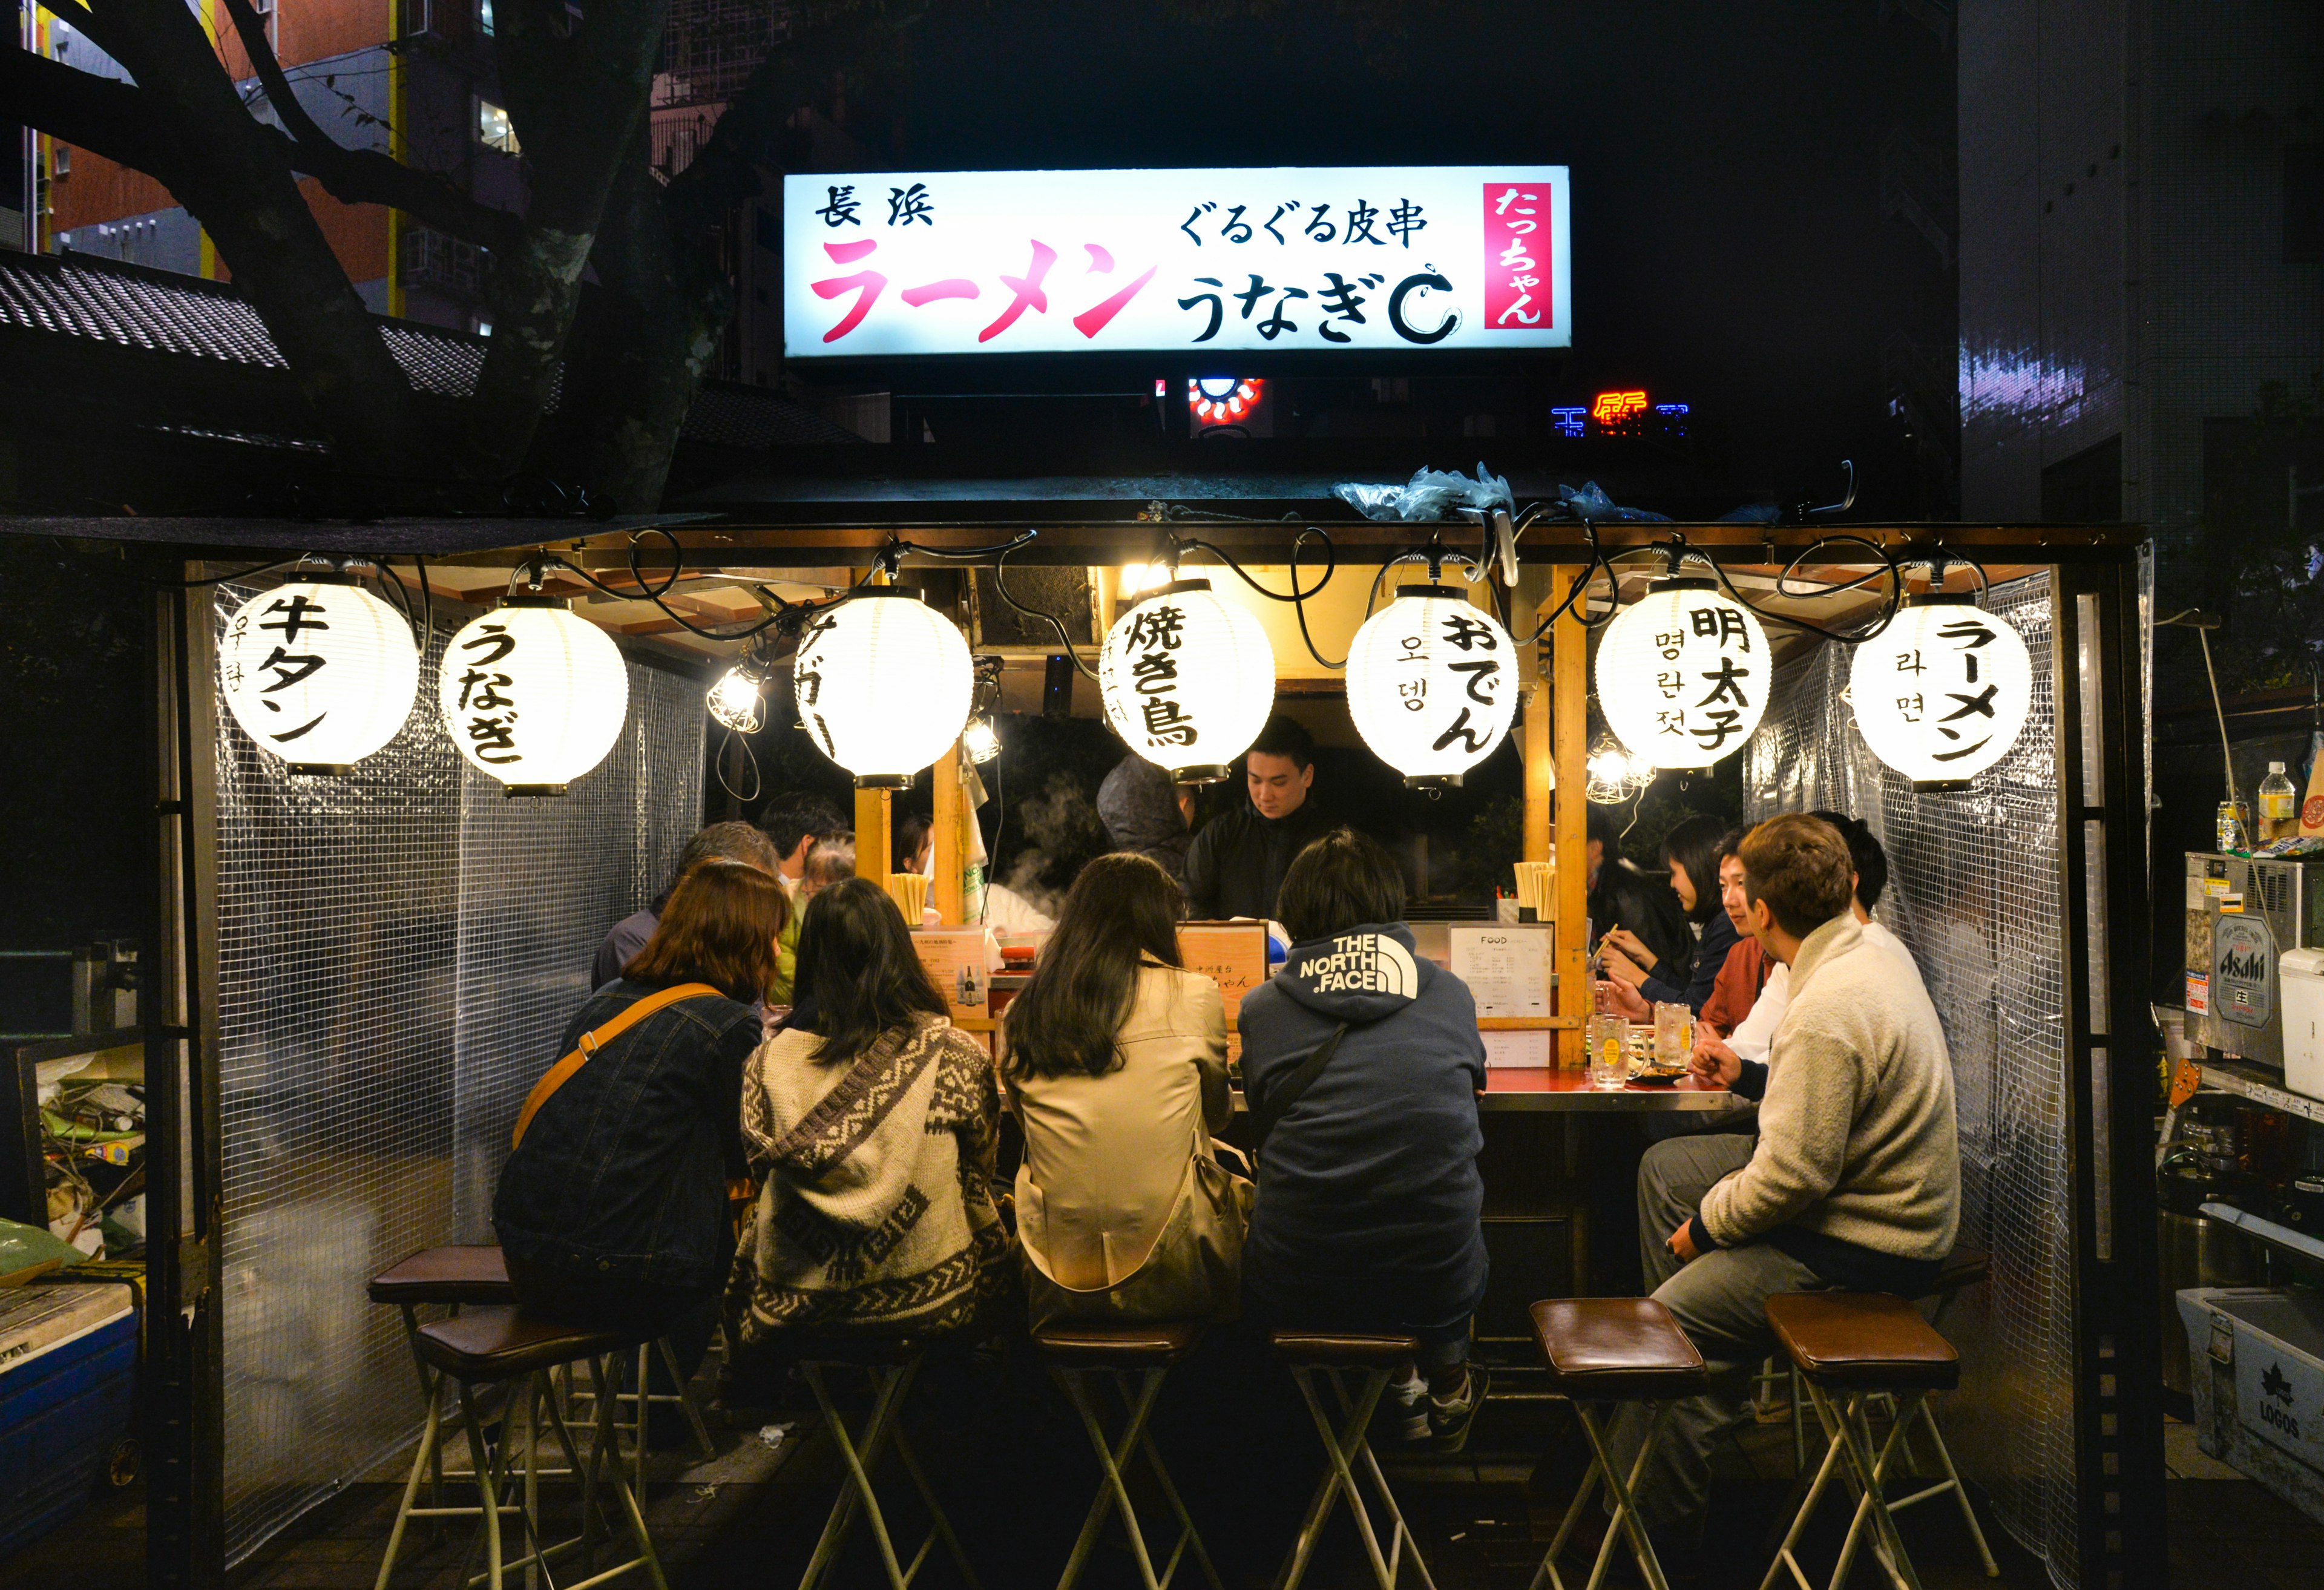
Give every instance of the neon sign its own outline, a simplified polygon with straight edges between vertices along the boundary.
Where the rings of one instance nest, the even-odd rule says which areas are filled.
[[[1198,424],[1222,425],[1240,422],[1259,405],[1265,384],[1260,378],[1199,377],[1189,382],[1189,407]]]
[[[1603,428],[1611,428],[1637,414],[1643,413],[1648,407],[1647,393],[1643,389],[1604,392],[1597,394],[1589,415]]]

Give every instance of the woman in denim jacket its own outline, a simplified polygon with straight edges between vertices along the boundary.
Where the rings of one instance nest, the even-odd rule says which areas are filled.
[[[788,901],[775,879],[748,864],[712,859],[691,869],[671,892],[652,939],[570,1021],[556,1052],[565,1055],[636,1002],[668,988],[697,982],[715,990],[669,1004],[603,1045],[539,1107],[503,1169],[493,1214],[512,1282],[527,1309],[574,1325],[669,1336],[688,1373],[706,1350],[716,1294],[733,1251],[726,1184],[745,1170],[739,1126],[742,1063],[761,1040],[761,1018],[753,1007],[773,977]]]

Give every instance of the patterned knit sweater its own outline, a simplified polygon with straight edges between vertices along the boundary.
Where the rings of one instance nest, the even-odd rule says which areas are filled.
[[[962,1329],[973,1321],[980,1302],[1008,1281],[1011,1242],[991,1199],[998,1102],[992,1063],[981,1048],[939,1016],[918,1016],[910,1026],[892,1029],[855,1060],[824,1063],[814,1058],[820,1038],[788,1030],[763,1042],[744,1068],[742,1134],[765,1183],[739,1246],[724,1309],[728,1341],[745,1349],[777,1342],[787,1334],[925,1336]]]

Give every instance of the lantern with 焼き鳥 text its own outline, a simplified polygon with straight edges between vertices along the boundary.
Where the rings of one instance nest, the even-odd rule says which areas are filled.
[[[1598,695],[1609,727],[1632,756],[1658,769],[1706,769],[1747,743],[1765,711],[1772,669],[1765,633],[1753,613],[1719,589],[1713,578],[1673,577],[1655,581],[1642,598],[1616,615],[1607,626],[1594,663]]]
[[[1885,631],[1857,646],[1851,661],[1849,698],[1858,729],[1873,753],[1923,792],[1961,789],[2008,753],[2024,728],[2032,705],[2033,674],[2028,650],[2012,624],[1978,607],[1969,593],[1910,596]]]
[[[1178,783],[1218,782],[1263,728],[1275,699],[1275,658],[1263,626],[1250,612],[1216,596],[1206,578],[1169,582],[1143,594],[1109,629],[1101,654],[1099,679],[1107,718],[1132,751],[1168,771]]]

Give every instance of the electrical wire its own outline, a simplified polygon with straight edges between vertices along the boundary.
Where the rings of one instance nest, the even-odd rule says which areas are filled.
[[[1715,559],[1687,545],[1683,537],[1676,537],[1672,544],[1679,550],[1673,561],[1674,572],[1689,554],[1708,563],[1719,585],[1738,604],[1766,622],[1784,624],[1845,645],[1858,645],[1874,639],[1888,627],[1902,606],[1904,579],[1901,567],[1886,548],[1863,537],[1845,533],[1820,538],[1800,552],[1776,578],[1779,595],[1790,572],[1822,546],[1850,542],[1868,549],[1878,558],[1891,586],[1887,600],[1877,621],[1866,629],[1851,633],[1840,632],[1794,615],[1775,614],[1760,608],[1742,594]]]
[[[747,793],[736,790],[727,777],[726,765],[729,749],[736,740],[737,731],[731,726],[726,729],[715,763],[719,782],[729,796],[738,802],[746,805],[757,800],[764,789],[763,778],[747,735],[742,738],[741,748],[752,772],[751,790]]]
[[[1177,546],[1197,548],[1216,557],[1244,583],[1266,598],[1293,605],[1304,644],[1319,666],[1334,670],[1345,669],[1346,658],[1335,662],[1324,658],[1314,642],[1304,611],[1305,601],[1319,594],[1336,573],[1336,549],[1326,531],[1311,524],[1302,529],[1292,541],[1288,561],[1293,590],[1288,594],[1274,592],[1251,577],[1234,558],[1214,544],[1198,538],[1174,538]],[[1323,542],[1327,559],[1323,574],[1312,587],[1302,590],[1299,584],[1300,550],[1310,535]]]
[[[1009,551],[1022,544],[1021,541],[999,554],[994,564],[995,587],[1008,605],[1022,615],[1045,622],[1054,629],[1065,652],[1082,673],[1095,681],[1100,676],[1085,663],[1075,651],[1068,631],[1059,618],[1047,612],[1029,607],[1017,600],[1008,588],[1005,577],[1006,558]]]

